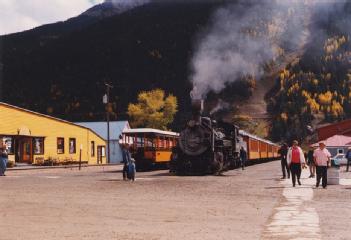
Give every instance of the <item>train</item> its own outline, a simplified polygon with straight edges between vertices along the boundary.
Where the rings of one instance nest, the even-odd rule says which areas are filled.
[[[248,164],[273,160],[279,158],[278,154],[279,146],[272,142],[258,137],[241,130],[238,126],[221,121],[217,121],[209,117],[202,117],[203,107],[203,100],[192,100],[192,117],[188,122],[186,126],[180,133],[177,146],[173,147],[170,164],[170,171],[178,175],[205,175],[212,174],[217,175],[240,166],[241,165],[240,156],[240,148],[242,147],[247,151],[248,159]]]

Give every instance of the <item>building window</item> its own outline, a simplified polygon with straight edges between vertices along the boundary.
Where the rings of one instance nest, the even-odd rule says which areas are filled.
[[[74,138],[70,138],[69,141],[69,153],[71,154],[75,154],[76,152],[76,139]]]
[[[344,149],[337,149],[337,153],[339,154],[343,154],[344,153]]]
[[[44,138],[34,138],[33,141],[34,154],[37,155],[43,155],[44,153]]]
[[[14,154],[14,142],[12,137],[11,137],[3,136],[5,137],[0,137],[0,140],[1,138],[3,144],[6,148],[7,153],[10,155]]]
[[[95,155],[95,142],[93,141],[91,141],[91,157],[94,157]]]
[[[57,138],[57,153],[60,154],[64,154],[64,138]]]

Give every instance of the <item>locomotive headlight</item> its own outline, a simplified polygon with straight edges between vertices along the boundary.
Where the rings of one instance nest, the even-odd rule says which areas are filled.
[[[191,120],[188,122],[188,126],[191,128],[195,127],[196,123],[196,121],[195,120]]]

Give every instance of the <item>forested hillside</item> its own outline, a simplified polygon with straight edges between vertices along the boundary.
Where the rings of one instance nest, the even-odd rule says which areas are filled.
[[[315,16],[315,25],[310,27],[318,27],[321,31],[311,37],[302,57],[289,64],[279,75],[275,89],[275,95],[270,99],[269,110],[273,116],[271,134],[275,140],[296,138],[303,139],[310,136],[318,125],[341,120],[351,117],[351,47],[350,30],[346,27],[349,23],[350,4],[346,4],[339,12],[335,12],[326,15],[321,19]]]

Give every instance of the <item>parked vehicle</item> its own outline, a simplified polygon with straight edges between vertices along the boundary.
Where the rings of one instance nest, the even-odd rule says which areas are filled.
[[[347,157],[346,159],[345,154],[338,154],[334,156],[331,160],[337,161],[336,162],[340,165],[346,165],[347,163]]]

